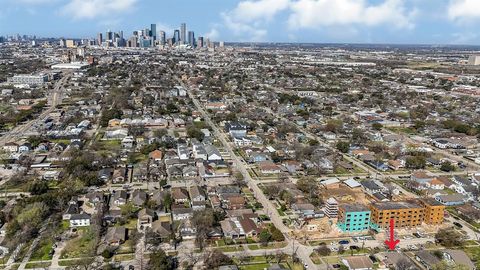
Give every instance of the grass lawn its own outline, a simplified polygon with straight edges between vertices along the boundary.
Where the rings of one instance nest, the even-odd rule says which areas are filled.
[[[112,261],[129,261],[134,259],[135,258],[135,254],[133,253],[129,253],[131,254],[122,254],[114,255],[112,259]]]
[[[349,171],[342,167],[336,167],[334,170],[334,174],[348,174],[349,172]]]
[[[134,219],[129,219],[128,222],[123,225],[117,225],[119,226],[123,226],[130,230],[131,231],[135,229],[136,229],[137,225],[137,223],[138,223],[136,218],[132,218]]]
[[[53,258],[49,254],[52,249],[52,245],[54,244],[54,240],[52,238],[48,237],[49,238],[44,238],[41,240],[32,254],[30,261],[37,261],[50,260]]]
[[[29,241],[23,245],[18,254],[15,261],[18,262],[22,260],[26,254],[30,247],[33,241],[31,241],[33,240]]]
[[[134,247],[135,245],[131,239],[128,239],[121,245],[117,251],[118,255],[119,254],[133,253],[134,251]]]
[[[311,254],[310,257],[314,264],[322,264],[322,262],[320,256],[314,252],[314,253]]]
[[[25,267],[26,269],[43,268],[47,268],[52,264],[49,262],[31,262],[27,263]]]
[[[480,266],[480,247],[465,247],[463,249],[471,259],[474,263],[477,268],[479,268]]]
[[[260,264],[255,264],[239,266],[239,269],[246,270],[263,270],[271,266],[267,263],[262,263]]]
[[[466,241],[465,242],[466,247],[467,246],[478,245],[478,242],[474,240],[468,240]]]
[[[119,150],[121,147],[121,141],[119,140],[101,140],[103,141],[99,141],[99,143],[101,146],[101,150],[112,151]]]
[[[242,251],[245,249],[241,246],[226,246],[217,248],[216,249],[221,251],[224,252],[233,252]]]
[[[73,266],[90,265],[93,260],[93,258],[83,258],[85,259],[69,260],[60,260],[59,262],[59,266]]]
[[[282,248],[286,246],[287,245],[286,242],[281,242],[277,243],[270,243],[266,246],[262,246],[261,244],[248,245],[248,249],[252,250],[267,249],[271,249]]]
[[[71,258],[88,257],[93,255],[95,251],[95,245],[96,247],[95,238],[95,234],[90,228],[86,228],[85,232],[79,230],[79,236],[69,241],[65,247],[62,251],[61,258],[63,259],[67,258]]]

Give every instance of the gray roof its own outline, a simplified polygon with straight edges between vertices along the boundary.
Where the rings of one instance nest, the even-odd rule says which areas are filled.
[[[425,250],[423,250],[415,253],[416,257],[417,257],[424,263],[430,266],[436,265],[436,264],[440,263],[440,259],[439,259],[430,252]]]

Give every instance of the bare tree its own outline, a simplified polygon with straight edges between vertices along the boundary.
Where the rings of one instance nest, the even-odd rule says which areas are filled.
[[[286,260],[288,256],[287,255],[287,254],[282,251],[278,250],[277,250],[275,254],[275,258],[278,264],[279,263],[280,263]]]

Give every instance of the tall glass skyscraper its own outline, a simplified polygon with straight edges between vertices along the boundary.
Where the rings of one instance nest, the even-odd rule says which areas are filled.
[[[166,41],[166,35],[165,31],[160,31],[159,34],[160,34],[159,38],[160,42],[160,45],[165,45]]]
[[[174,38],[173,42],[176,44],[180,44],[181,41],[180,36],[180,32],[179,30],[175,30],[174,33],[173,40]]]
[[[181,37],[180,35],[181,44],[186,44],[187,39],[186,36],[187,32],[186,34],[186,25],[187,24],[183,23],[181,25]]]
[[[151,30],[150,28],[151,34],[151,36],[154,41],[157,40],[157,35],[156,24],[151,24]]]
[[[193,49],[195,46],[195,38],[194,33],[193,31],[189,31],[188,34],[188,43]]]

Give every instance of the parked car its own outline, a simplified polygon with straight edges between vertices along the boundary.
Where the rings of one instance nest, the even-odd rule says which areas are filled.
[[[459,223],[457,222],[453,222],[454,225],[459,228],[463,228],[463,226]]]
[[[338,243],[341,245],[348,245],[349,243],[349,241],[347,240],[340,240]]]

